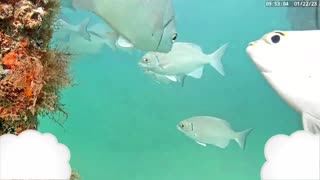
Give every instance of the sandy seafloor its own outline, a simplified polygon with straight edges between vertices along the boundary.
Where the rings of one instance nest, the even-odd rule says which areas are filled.
[[[214,1],[210,0],[194,1],[174,0],[179,38],[178,40],[192,42],[200,45],[205,53],[211,53],[224,43],[229,42],[229,46],[223,58],[226,76],[222,77],[210,66],[206,66],[204,76],[199,80],[188,78],[185,83],[185,87],[160,85],[154,82],[138,67],[137,63],[142,54],[137,53],[129,54],[119,51],[113,51],[107,47],[94,54],[88,54],[76,59],[72,65],[72,71],[75,81],[78,85],[64,91],[62,101],[65,105],[70,117],[64,124],[64,129],[45,117],[41,121],[40,131],[53,133],[60,141],[68,146],[72,154],[71,165],[78,170],[83,180],[239,180],[256,180],[260,178],[260,169],[264,162],[264,145],[271,136],[278,134],[290,134],[301,128],[300,115],[288,106],[267,83],[246,54],[245,49],[248,43],[259,38],[265,33],[275,30],[288,30],[289,26],[286,17],[286,9],[280,8],[266,8],[264,0],[254,1]],[[225,150],[212,146],[202,147],[185,136],[176,129],[176,124],[183,119],[199,115],[208,115],[217,117],[227,120],[236,131],[254,128],[253,132],[248,136],[246,148],[243,152],[233,140]],[[68,17],[74,22],[79,22],[86,16],[74,18]]]

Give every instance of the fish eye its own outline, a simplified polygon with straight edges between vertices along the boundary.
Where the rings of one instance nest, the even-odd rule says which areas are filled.
[[[280,36],[278,35],[274,35],[271,37],[271,41],[275,44],[279,42],[280,42]]]
[[[178,34],[176,32],[172,37],[172,42],[174,43],[176,41]]]
[[[183,128],[186,126],[184,124],[180,124],[180,127]]]
[[[144,61],[145,62],[149,62],[149,59],[148,58],[144,58],[143,62]]]

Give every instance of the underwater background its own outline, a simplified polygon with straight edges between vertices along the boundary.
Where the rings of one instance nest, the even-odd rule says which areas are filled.
[[[76,85],[64,91],[62,100],[69,115],[67,121],[63,124],[63,128],[48,118],[41,118],[39,131],[53,133],[60,141],[68,146],[72,155],[71,164],[79,173],[84,180],[208,180],[216,179],[223,180],[255,180],[260,179],[260,169],[264,162],[264,145],[271,136],[278,134],[290,134],[297,130],[301,129],[301,116],[288,106],[265,81],[245,52],[248,43],[259,38],[266,33],[275,30],[290,30],[286,14],[287,8],[273,7],[265,7],[265,0],[249,1],[242,0],[218,1],[207,0],[195,1],[174,0],[179,42],[190,42],[200,45],[205,53],[211,53],[228,41],[229,45],[222,60],[226,73],[224,77],[208,66],[205,67],[205,73],[201,79],[186,78],[185,87],[158,84],[145,74],[137,64],[144,53],[128,53],[120,51],[114,51],[107,46],[95,52],[74,58],[72,66],[72,72]],[[197,144],[176,129],[177,122],[190,117],[204,115],[213,116],[229,121],[235,131],[241,131],[251,128],[255,129],[248,137],[245,151],[241,150],[233,140],[225,150],[212,146],[203,147]],[[67,11],[68,20],[76,24],[88,16],[92,18],[92,23],[101,22],[99,18],[89,13],[84,12],[79,16],[71,16],[72,12]]]

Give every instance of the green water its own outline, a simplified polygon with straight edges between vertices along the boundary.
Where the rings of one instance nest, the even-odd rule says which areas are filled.
[[[229,46],[223,59],[226,76],[222,76],[209,66],[205,68],[204,76],[200,80],[188,78],[185,83],[185,87],[160,85],[154,82],[138,67],[137,62],[141,56],[136,53],[130,54],[119,52],[115,52],[106,47],[100,53],[79,58],[72,64],[72,71],[75,81],[78,85],[65,90],[62,101],[66,106],[69,117],[62,128],[50,120],[45,118],[41,120],[40,131],[53,133],[60,141],[69,147],[72,155],[71,162],[72,166],[77,169],[83,180],[243,180],[255,180],[260,179],[260,169],[264,162],[264,145],[271,136],[278,134],[289,134],[301,128],[301,120],[300,115],[290,108],[271,88],[260,74],[246,54],[245,49],[248,43],[259,38],[265,33],[275,30],[285,30],[289,28],[286,18],[286,9],[278,8],[266,8],[264,0],[254,1],[216,1],[208,0],[194,1],[174,0],[179,36],[179,41],[193,42],[200,45],[206,53],[211,53],[224,43],[229,42]],[[197,144],[178,131],[175,124],[188,117],[206,115],[218,117],[227,120],[237,132],[250,128],[254,128],[253,132],[248,136],[246,150],[242,151],[234,141],[225,150],[212,146],[203,147]]]

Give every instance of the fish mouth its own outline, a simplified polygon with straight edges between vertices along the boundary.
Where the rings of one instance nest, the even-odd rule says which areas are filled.
[[[180,131],[181,131],[181,127],[180,129],[179,125],[176,125],[176,128]]]
[[[176,127],[180,132],[184,132],[183,131],[179,125],[177,125]]]
[[[258,69],[259,71],[263,73],[267,73],[272,72],[261,64],[263,63],[260,63],[262,60],[263,59],[258,57],[254,55],[253,54],[253,48],[252,50],[253,46],[252,48],[253,43],[250,43],[248,47],[247,46],[246,51],[248,55],[252,61]]]
[[[139,62],[138,65],[143,68],[146,68],[147,66],[145,63]]]
[[[142,63],[138,65],[143,69],[143,71],[147,73],[150,72],[151,72],[152,68],[151,68],[146,64],[145,64]]]

